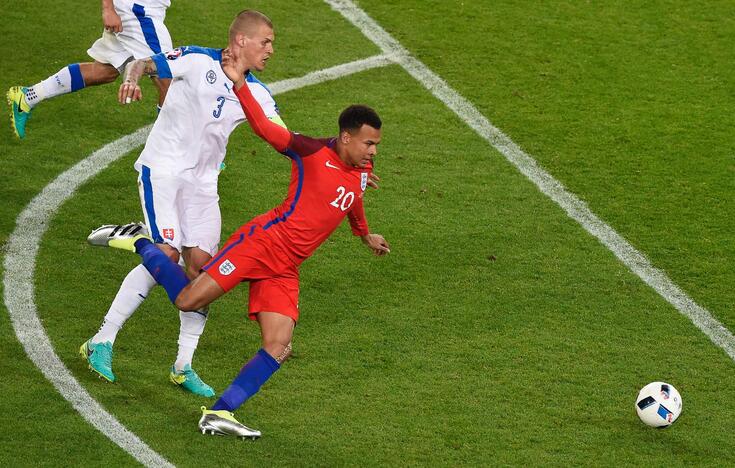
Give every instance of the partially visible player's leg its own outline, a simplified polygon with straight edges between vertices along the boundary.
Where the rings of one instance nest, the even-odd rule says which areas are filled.
[[[208,308],[204,308],[194,313],[180,311],[180,331],[178,341],[178,352],[174,367],[176,371],[181,371],[187,366],[191,366],[194,353],[198,345],[199,339],[204,329],[206,323],[208,312]],[[201,268],[212,258],[209,254],[198,248],[185,247],[182,253],[185,260],[187,271],[187,276],[192,279],[197,277]]]
[[[78,91],[90,86],[109,83],[115,80],[119,74],[117,69],[106,63],[95,62],[93,63],[78,63],[65,66],[55,74],[29,87],[17,86],[13,87],[8,91],[7,96],[12,109],[12,120],[14,131],[19,138],[24,138],[27,121],[34,107],[41,101],[72,92]]]
[[[250,318],[257,320],[261,328],[262,346],[242,369],[218,400],[209,410],[204,410],[199,429],[206,433],[201,422],[219,415],[228,415],[236,422],[232,413],[256,393],[262,386],[280,367],[290,354],[294,327],[298,316],[298,272],[295,266],[283,268],[282,275],[250,282],[250,297],[249,302]],[[235,435],[242,434],[236,428],[227,433]],[[277,310],[280,312],[272,312],[268,310]]]
[[[233,381],[211,408],[213,410],[226,410],[232,412],[238,408],[248,399],[258,392],[261,387],[280,367],[280,363],[277,358],[282,357],[289,346],[293,331],[294,321],[289,317],[277,313],[267,312],[260,312],[258,316],[258,321],[261,325],[261,331],[263,339],[263,347],[247,362]]]
[[[175,384],[195,394],[207,397],[214,396],[215,392],[210,386],[203,382],[197,373],[192,367],[193,356],[205,327],[208,315],[208,306],[193,312],[179,311],[180,319],[180,329],[178,341],[178,350],[176,360],[170,371],[169,379]],[[184,247],[182,254],[186,262],[188,278],[196,278],[202,268],[211,258],[210,254],[196,247]]]
[[[108,342],[114,345],[117,333],[147,297],[150,292],[157,283],[143,265],[138,265],[130,271],[123,281],[110,307],[98,332],[90,341],[94,344]],[[174,261],[178,261],[178,251],[165,244],[159,247]]]
[[[146,231],[160,244],[156,250],[174,263],[180,259],[179,249],[181,248],[173,234],[180,231],[177,198],[179,191],[176,179],[167,176],[157,177],[146,167],[142,167],[138,182],[141,205],[146,222],[146,227],[136,223],[122,226],[107,225],[95,230],[87,239],[92,245],[105,246],[116,243],[118,235],[123,234],[131,238],[143,237],[148,238]],[[110,307],[98,332],[93,338],[84,343],[80,349],[80,354],[86,359],[91,370],[110,381],[116,381],[112,369],[113,346],[118,332],[144,300],[156,283],[152,275],[142,265],[135,268],[127,275]],[[164,239],[165,233],[159,229],[159,225],[166,226],[171,234],[171,239]]]
[[[130,271],[122,283],[97,333],[90,339],[81,345],[79,352],[82,358],[86,360],[90,369],[106,380],[113,382],[117,379],[112,370],[113,348],[116,337],[124,324],[133,314],[142,303],[156,283],[144,266],[140,265]],[[162,246],[173,260],[178,259],[178,252],[169,246]]]
[[[269,312],[259,312],[257,316],[263,340],[263,346],[246,364],[214,405],[209,409],[202,407],[203,413],[198,426],[201,432],[205,434],[234,435],[240,437],[260,437],[261,433],[242,424],[234,418],[233,412],[238,408],[248,399],[258,392],[261,387],[279,368],[290,352],[292,335],[295,322],[293,318],[279,313]]]

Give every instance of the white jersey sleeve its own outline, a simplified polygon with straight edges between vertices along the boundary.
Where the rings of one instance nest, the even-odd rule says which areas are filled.
[[[152,56],[151,58],[156,65],[159,78],[181,78],[186,79],[188,73],[194,69],[199,61],[210,55],[210,49],[201,48],[194,46],[187,46],[174,49],[168,52],[160,53]]]

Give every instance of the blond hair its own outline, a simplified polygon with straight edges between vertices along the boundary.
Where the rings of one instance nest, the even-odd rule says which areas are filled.
[[[260,12],[255,10],[243,10],[234,19],[229,29],[229,38],[231,42],[238,33],[244,34],[246,36],[251,37],[255,34],[257,26],[264,24],[273,30],[273,25],[271,21],[267,16]]]

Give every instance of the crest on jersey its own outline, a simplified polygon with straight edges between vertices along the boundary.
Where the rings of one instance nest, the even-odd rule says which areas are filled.
[[[366,190],[368,179],[368,174],[367,172],[363,172],[362,174],[361,172],[361,190],[364,191]]]
[[[213,84],[215,83],[217,79],[217,74],[213,71],[215,70],[209,70],[206,74],[206,79],[209,84]]]
[[[225,260],[225,261],[221,263],[218,270],[219,270],[220,274],[227,276],[234,272],[236,268],[234,264],[230,261],[229,260]]]
[[[181,48],[177,48],[170,51],[166,54],[166,58],[169,60],[175,60],[181,56],[182,54],[182,50]]]
[[[173,240],[174,238],[174,229],[172,228],[166,228],[162,230],[162,234],[164,239]]]

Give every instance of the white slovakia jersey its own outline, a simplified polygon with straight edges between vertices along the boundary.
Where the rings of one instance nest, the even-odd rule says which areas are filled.
[[[134,166],[139,172],[143,166],[147,166],[153,174],[170,175],[184,178],[194,183],[215,183],[224,157],[229,136],[235,127],[246,120],[243,109],[233,89],[233,82],[228,79],[221,67],[221,49],[212,49],[193,46],[188,46],[152,56],[160,78],[172,78],[172,82],[159,115],[148,138],[144,149]],[[251,73],[246,76],[247,84],[268,118],[280,121],[276,104],[267,87],[255,78]]]

